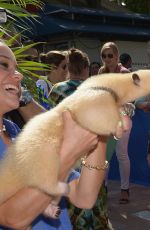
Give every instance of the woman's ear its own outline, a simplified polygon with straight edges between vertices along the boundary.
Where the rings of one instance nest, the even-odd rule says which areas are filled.
[[[140,78],[138,74],[137,73],[133,73],[132,76],[133,82],[136,86],[140,86]]]

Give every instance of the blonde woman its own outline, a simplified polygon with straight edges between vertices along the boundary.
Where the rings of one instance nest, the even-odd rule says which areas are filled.
[[[132,121],[130,118],[129,124],[129,131],[125,132],[121,139],[118,140],[116,144],[116,155],[119,163],[119,167],[121,180],[121,193],[119,201],[120,204],[125,204],[129,202],[129,187],[130,167],[130,160],[128,154],[128,143],[132,126]],[[103,65],[99,70],[99,74],[106,73],[126,73],[130,72],[129,70],[122,65],[119,61],[119,50],[117,46],[114,42],[106,42],[102,47],[100,52],[101,58]],[[129,103],[124,106],[124,108],[127,114],[131,118],[134,114],[134,110],[135,108],[133,104]]]
[[[102,73],[126,73],[131,72],[126,68],[120,63],[119,62],[119,51],[117,45],[113,42],[107,42],[102,46],[100,54],[103,65],[99,70],[99,74]]]

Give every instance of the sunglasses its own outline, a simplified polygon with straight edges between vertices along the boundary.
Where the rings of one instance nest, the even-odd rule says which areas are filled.
[[[109,54],[105,55],[107,54],[102,54],[102,59],[106,59],[107,56],[110,60],[111,59],[114,57],[113,54]]]

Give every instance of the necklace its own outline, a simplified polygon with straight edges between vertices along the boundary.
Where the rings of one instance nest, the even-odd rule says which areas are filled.
[[[1,130],[0,128],[0,133],[2,133],[6,131],[6,128],[4,124]]]

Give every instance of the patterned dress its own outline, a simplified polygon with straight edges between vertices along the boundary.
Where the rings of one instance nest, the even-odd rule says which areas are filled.
[[[54,101],[56,105],[63,100],[63,99],[72,94],[83,81],[77,80],[66,80],[68,81],[60,82],[54,85],[52,89],[50,94],[50,98]]]
[[[38,92],[38,100],[41,105],[47,110],[51,109],[53,106],[51,101],[49,101],[48,95],[49,97],[49,92],[52,87],[51,83],[47,81],[43,80],[42,81],[41,79],[37,81],[36,84]]]

